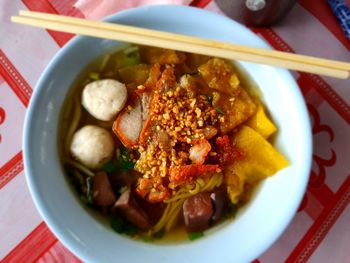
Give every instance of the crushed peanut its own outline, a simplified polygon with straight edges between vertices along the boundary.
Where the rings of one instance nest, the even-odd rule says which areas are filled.
[[[198,96],[190,92],[178,84],[172,87],[167,87],[167,91],[155,91],[151,112],[151,122],[154,123],[155,132],[159,134],[167,134],[168,138],[168,147],[164,147],[160,145],[159,141],[150,139],[146,145],[139,146],[140,157],[135,165],[135,169],[141,173],[145,179],[152,180],[152,191],[160,186],[164,182],[164,178],[169,174],[169,169],[176,166],[182,166],[191,163],[189,156],[189,150],[194,140],[203,139],[205,136],[207,127],[212,127],[219,123],[219,115],[205,95]],[[177,185],[173,185],[169,182],[167,188],[171,189],[175,189]]]
[[[144,85],[140,85],[136,87],[138,88],[136,89],[141,90],[145,90],[146,87]]]

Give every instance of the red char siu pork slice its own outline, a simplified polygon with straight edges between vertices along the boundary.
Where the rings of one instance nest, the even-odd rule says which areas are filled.
[[[184,202],[183,207],[183,212],[185,225],[188,232],[197,232],[205,230],[209,227],[209,223],[212,217],[213,213],[213,206],[211,197],[209,192],[203,192],[195,195],[189,198]]]
[[[142,120],[144,123],[147,119],[149,115],[150,111],[150,103],[151,105],[152,96],[151,92],[143,92],[141,96],[141,100],[142,116]]]
[[[113,130],[123,144],[128,148],[133,146],[137,144],[142,127],[142,114],[141,99],[136,94],[132,94],[130,99],[123,110],[118,116],[113,126]]]
[[[141,94],[131,94],[130,99],[123,110],[119,115],[113,125],[113,130],[123,144],[127,147],[131,147],[138,144],[139,140],[140,134],[145,125],[150,125],[147,122],[150,112],[150,105],[152,97],[151,92],[145,92]]]
[[[147,214],[146,213],[139,205],[136,201],[131,191],[127,190],[121,195],[115,204],[114,207],[115,210],[119,210],[124,217],[131,223],[138,227],[141,230],[145,231],[151,228],[151,225],[150,220]]]
[[[93,183],[92,187],[93,199],[94,204],[101,206],[107,206],[111,205],[116,201],[116,197],[112,189],[108,176],[105,172],[102,171],[97,173],[96,174],[93,178]]]

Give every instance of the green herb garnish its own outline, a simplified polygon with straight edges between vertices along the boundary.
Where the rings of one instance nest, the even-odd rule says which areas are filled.
[[[193,241],[198,239],[204,236],[204,233],[202,232],[190,232],[192,233],[188,233],[188,237],[190,241]]]
[[[108,163],[104,165],[102,169],[106,172],[106,173],[111,174],[116,171],[116,167],[112,162],[108,162]]]
[[[92,181],[92,177],[87,177],[86,180],[86,200],[88,204],[93,204],[93,198],[92,183],[93,183]]]
[[[123,220],[119,217],[112,217],[110,224],[113,230],[117,232],[118,233],[122,233],[123,229],[123,224],[124,224]]]
[[[213,96],[209,95],[206,95],[206,97],[209,103],[210,102],[211,103],[213,99]]]
[[[238,206],[234,204],[231,203],[231,205],[230,203],[226,210],[224,216],[225,219],[231,218],[235,216],[238,210]]]
[[[151,236],[143,236],[142,239],[144,242],[149,243],[153,241],[153,240]]]
[[[128,56],[131,54],[136,53],[138,53],[139,49],[137,46],[131,46],[123,50],[123,53]]]
[[[141,60],[140,62],[141,59],[138,47],[134,46],[131,46],[123,51],[123,55],[122,62],[121,64],[124,66],[128,66],[140,64]]]
[[[138,231],[137,228],[129,223],[126,222],[124,226],[124,230],[123,233],[129,236],[134,236],[137,232]]]
[[[120,152],[117,156],[118,164],[121,171],[124,172],[128,171],[134,168],[134,164],[135,165],[131,158],[129,153],[127,149],[126,148],[122,148],[121,147]]]
[[[110,224],[113,230],[120,234],[124,234],[130,236],[134,236],[137,232],[137,228],[128,222],[124,220],[120,217],[112,217]]]
[[[225,115],[224,111],[220,108],[218,107],[214,109],[220,114],[223,115]]]
[[[92,72],[89,74],[89,78],[93,80],[99,80],[100,78],[99,73],[93,72]]]
[[[153,237],[156,239],[160,239],[164,236],[165,232],[164,229],[161,230],[153,234]]]

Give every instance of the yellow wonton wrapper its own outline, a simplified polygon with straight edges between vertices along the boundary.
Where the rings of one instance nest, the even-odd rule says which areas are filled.
[[[267,116],[264,109],[263,105],[259,102],[256,102],[257,106],[257,110],[255,114],[246,122],[246,125],[250,127],[256,131],[265,138],[269,138],[272,134],[276,132],[277,128],[276,127],[273,123]]]
[[[220,124],[220,131],[223,133],[227,133],[233,130],[234,128],[248,120],[252,116],[256,113],[256,106],[253,100],[249,94],[244,88],[238,87],[240,91],[238,95],[234,97],[236,99],[232,102],[227,98],[223,99],[225,100],[220,101],[219,108],[220,106],[225,114],[225,121]]]
[[[280,153],[263,137],[259,133],[247,126],[242,126],[235,137],[237,147],[245,152],[245,156],[243,160],[237,161],[227,167],[224,172],[225,177],[225,181],[228,186],[228,193],[230,198],[233,203],[237,203],[242,192],[243,192],[244,184],[247,183],[251,184],[265,178],[273,175],[278,171],[287,166],[288,162],[284,156]]]

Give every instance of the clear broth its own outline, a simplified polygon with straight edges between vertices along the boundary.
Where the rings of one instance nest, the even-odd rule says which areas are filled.
[[[105,54],[95,59],[90,63],[78,74],[69,91],[65,99],[60,119],[58,143],[58,148],[62,161],[67,153],[64,146],[67,142],[65,134],[70,125],[72,116],[73,104],[78,102],[80,104],[82,91],[84,87],[88,82],[90,72],[100,72],[102,64],[108,55],[114,54],[125,49],[127,46],[115,48],[110,50]],[[178,224],[174,228],[159,239],[152,239],[152,243],[165,245],[189,241],[187,233],[183,225]],[[261,101],[262,97],[257,85],[244,69],[238,63],[232,63],[239,79],[242,87],[248,91],[251,96],[257,96]],[[113,123],[103,122],[95,119],[81,106],[82,116],[78,124],[77,129],[88,123],[106,128],[111,128]],[[104,225],[109,229],[113,231],[109,224],[110,218],[102,214],[100,211],[83,204],[84,209],[98,221]],[[253,198],[259,188],[258,184],[253,186],[250,190],[245,192],[244,201],[246,202],[239,204],[239,214],[246,209],[240,209],[242,206],[246,206],[246,203]],[[221,221],[216,223],[204,232],[213,232],[221,230],[224,222],[233,221],[236,216],[235,214],[229,218],[222,219]],[[76,188],[73,183],[71,178],[67,174],[67,170],[64,166],[63,169],[66,173],[66,179],[68,180],[70,187],[75,193],[77,199],[81,204],[82,201]],[[144,236],[129,237],[134,240],[150,242],[149,240],[144,238]],[[117,147],[121,145],[120,141],[113,135]]]

